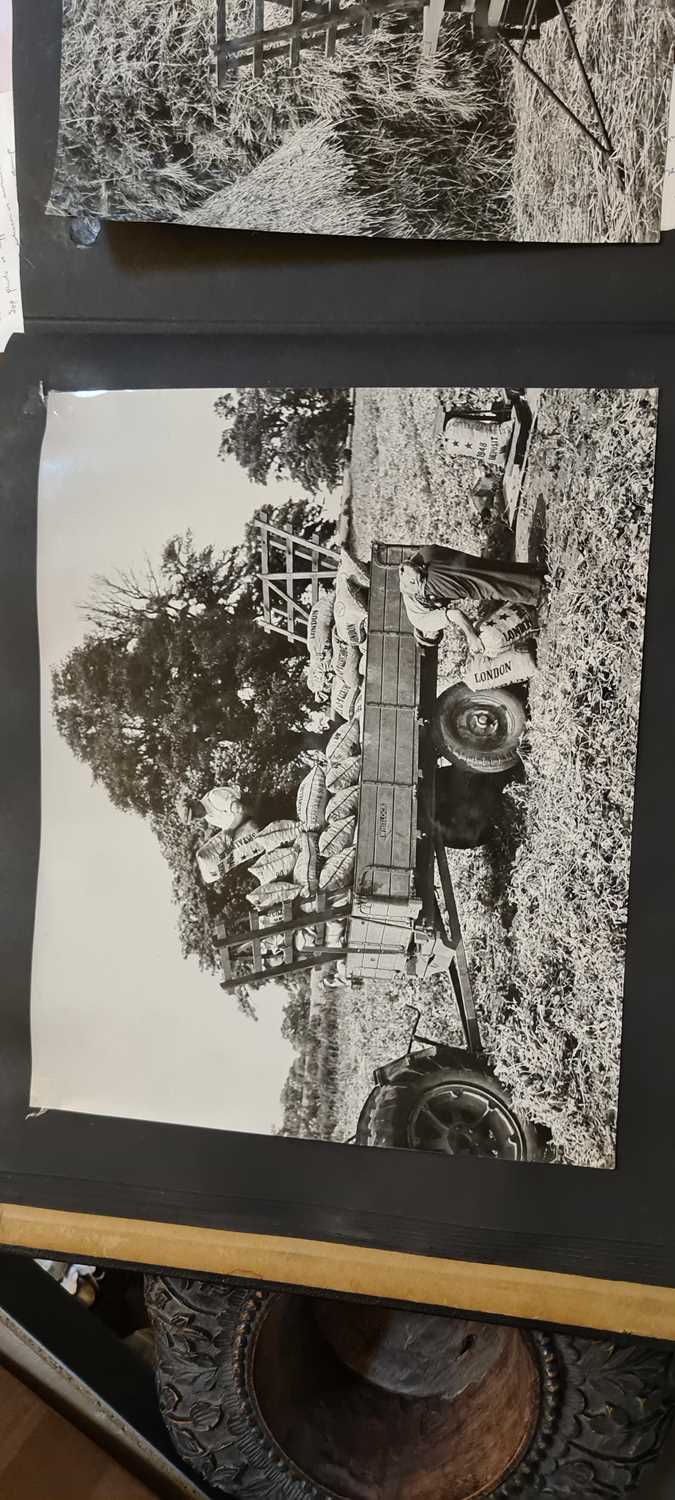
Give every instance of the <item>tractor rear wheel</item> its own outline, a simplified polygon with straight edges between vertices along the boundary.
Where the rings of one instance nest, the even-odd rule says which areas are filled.
[[[522,702],[514,692],[498,687],[483,688],[475,691],[457,682],[441,694],[436,703],[432,723],[432,739],[438,752],[453,762],[483,774],[494,774],[514,769],[519,763],[518,747],[526,725],[526,713]]]
[[[459,1053],[457,1061],[451,1062],[444,1057],[451,1049],[439,1048],[411,1054],[405,1071],[399,1072],[395,1083],[377,1083],[363,1107],[356,1132],[356,1144],[440,1151],[453,1156],[485,1156],[516,1161],[541,1159],[542,1150],[535,1129],[517,1116],[507,1093],[487,1069],[465,1062]]]

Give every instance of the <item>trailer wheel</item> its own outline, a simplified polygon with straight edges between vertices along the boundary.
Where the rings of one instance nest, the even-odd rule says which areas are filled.
[[[512,769],[519,764],[518,748],[526,723],[525,707],[515,693],[500,687],[472,690],[460,682],[443,691],[437,700],[432,721],[432,737],[437,750],[452,761],[482,774],[499,773]]]
[[[518,1117],[505,1090],[487,1070],[458,1062],[430,1070],[428,1054],[411,1054],[407,1071],[400,1073],[395,1083],[379,1083],[372,1091],[361,1113],[356,1134],[357,1145],[401,1147],[440,1151],[453,1156],[483,1156],[516,1161],[541,1159],[542,1152],[535,1128]]]

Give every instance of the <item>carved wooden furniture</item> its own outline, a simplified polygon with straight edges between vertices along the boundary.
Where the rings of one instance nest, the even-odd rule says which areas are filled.
[[[675,1354],[669,1347],[591,1339],[303,1295],[163,1276],[147,1278],[147,1302],[157,1338],[159,1398],[165,1419],[178,1451],[217,1490],[258,1500],[454,1500],[507,1500],[515,1496],[611,1500],[630,1491],[660,1449],[675,1406]]]

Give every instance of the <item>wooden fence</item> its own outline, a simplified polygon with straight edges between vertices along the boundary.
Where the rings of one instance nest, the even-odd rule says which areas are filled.
[[[345,5],[341,0],[274,0],[289,11],[289,23],[265,28],[265,0],[253,0],[252,31],[232,37],[228,35],[226,11],[227,0],[218,0],[217,58],[219,83],[223,83],[232,67],[251,66],[255,77],[262,76],[266,61],[285,57],[291,70],[298,69],[302,50],[319,47],[327,58],[334,56],[338,39],[350,36],[368,36],[376,20],[387,14],[402,14],[419,12],[427,6],[430,0],[355,0]]]

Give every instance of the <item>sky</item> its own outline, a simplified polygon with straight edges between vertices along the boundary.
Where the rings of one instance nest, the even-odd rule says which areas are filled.
[[[253,485],[234,459],[218,459],[221,423],[212,409],[220,390],[50,394],[39,481],[38,578],[42,712],[42,827],[31,994],[32,1106],[264,1133],[280,1123],[280,1093],[294,1055],[280,1031],[284,993],[272,984],[256,991],[257,1024],[242,1016],[234,998],[221,990],[217,979],[180,955],[168,869],[150,829],[140,816],[117,810],[57,732],[50,710],[50,672],[85,635],[81,606],[91,594],[93,576],[157,561],[168,537],[191,528],[198,546],[210,543],[222,549],[241,540],[247,518],[262,503],[280,503],[290,496],[285,484]]]

